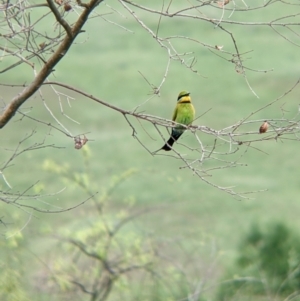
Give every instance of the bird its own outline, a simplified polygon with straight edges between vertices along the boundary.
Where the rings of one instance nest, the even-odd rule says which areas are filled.
[[[268,123],[266,119],[263,124],[260,126],[259,131],[260,134],[263,133],[267,132],[269,124],[268,126]]]
[[[174,111],[172,118],[172,121],[174,121],[179,124],[172,128],[172,130],[171,135],[169,139],[161,149],[166,151],[170,151],[175,141],[177,141],[182,134],[183,134],[186,129],[187,128],[181,125],[191,125],[195,117],[195,110],[193,105],[191,101],[190,93],[186,91],[181,91],[178,96],[177,100],[177,104]]]

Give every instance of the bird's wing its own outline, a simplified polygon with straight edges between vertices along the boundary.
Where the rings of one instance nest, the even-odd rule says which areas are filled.
[[[175,121],[177,116],[178,109],[178,105],[177,104],[173,113],[172,120],[173,121]]]

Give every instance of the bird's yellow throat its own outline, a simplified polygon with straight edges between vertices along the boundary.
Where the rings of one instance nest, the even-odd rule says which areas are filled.
[[[179,103],[191,103],[191,99],[190,96],[184,96],[181,98],[180,99],[178,102]]]

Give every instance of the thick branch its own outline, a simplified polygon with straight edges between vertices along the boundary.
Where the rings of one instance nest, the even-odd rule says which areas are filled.
[[[68,34],[64,39],[58,48],[45,64],[30,85],[25,88],[21,93],[14,97],[6,107],[4,111],[0,117],[0,129],[4,127],[14,115],[21,105],[38,90],[43,83],[53,70],[53,69],[65,55],[73,43],[78,34],[80,33],[83,26],[87,20],[90,14],[97,5],[104,0],[91,0],[82,13],[73,27],[71,36]]]

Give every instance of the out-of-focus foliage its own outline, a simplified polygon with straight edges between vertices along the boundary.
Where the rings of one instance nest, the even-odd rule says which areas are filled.
[[[276,299],[277,297],[285,298],[288,296],[294,296],[300,289],[300,237],[283,222],[273,222],[264,228],[254,223],[243,238],[239,250],[239,254],[234,266],[231,268],[231,272],[227,272],[227,276],[233,275],[233,279],[227,281],[220,287],[218,300],[236,300],[247,296]]]
[[[96,179],[92,178],[91,173],[87,173],[90,155],[86,149],[85,154],[85,171],[77,171],[66,165],[60,166],[50,159],[45,160],[44,169],[53,172],[68,185],[80,187],[93,197],[89,209],[84,215],[76,219],[57,233],[53,233],[58,242],[57,247],[61,251],[51,259],[52,270],[47,281],[47,287],[54,289],[58,293],[65,294],[66,298],[74,298],[78,295],[87,294],[94,300],[102,301],[111,298],[122,298],[122,300],[133,300],[133,295],[137,295],[137,300],[144,298],[148,300],[174,300],[186,297],[189,293],[189,285],[185,274],[171,261],[164,257],[160,246],[160,242],[151,235],[151,231],[144,230],[139,227],[140,220],[146,214],[150,214],[156,208],[149,208],[138,211],[134,209],[135,200],[133,196],[128,197],[124,196],[122,209],[114,209],[113,200],[113,192],[121,184],[138,171],[132,169],[128,170],[119,175],[113,176],[108,187],[98,187]],[[139,286],[143,284],[143,289]],[[97,194],[93,193],[98,190]]]

